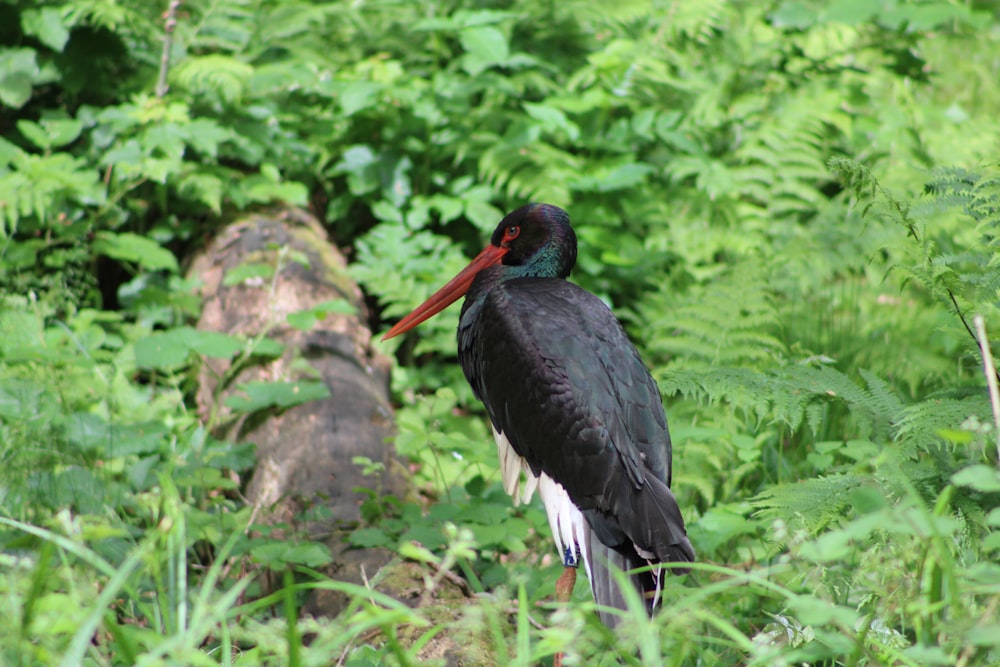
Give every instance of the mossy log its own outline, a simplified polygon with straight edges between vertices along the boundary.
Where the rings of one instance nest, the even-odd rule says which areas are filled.
[[[369,585],[412,606],[434,604],[433,615],[459,618],[469,601],[468,589],[456,578],[445,579],[431,600],[427,597],[419,565],[399,561],[384,549],[352,549],[344,538],[362,520],[361,505],[373,496],[413,497],[409,476],[390,443],[395,429],[389,394],[390,361],[373,348],[362,294],[347,272],[346,263],[316,219],[294,208],[270,215],[256,214],[225,227],[192,262],[187,276],[201,281],[202,312],[197,328],[251,337],[264,335],[285,346],[281,356],[235,368],[230,360],[208,359],[199,373],[197,399],[202,419],[216,426],[216,436],[257,445],[257,464],[244,493],[258,511],[258,521],[289,526],[327,544],[334,558],[326,573],[333,579]],[[330,396],[284,409],[242,414],[227,409],[226,398],[240,393],[239,385],[250,382],[318,380],[324,381]],[[421,653],[429,657],[444,657],[448,664],[488,664],[481,646],[457,641],[447,633],[427,643]],[[288,316],[339,299],[352,307],[331,313],[305,332],[288,324]],[[303,611],[320,617],[340,613],[349,600],[339,592],[317,591]],[[326,518],[302,522],[302,511],[320,505],[326,508]],[[363,457],[377,464],[380,472],[365,474],[354,458]],[[273,267],[270,274],[265,270],[246,271],[246,266]]]

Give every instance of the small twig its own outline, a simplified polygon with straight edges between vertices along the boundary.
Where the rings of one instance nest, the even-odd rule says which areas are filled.
[[[976,340],[976,336],[966,320],[954,294],[949,287],[945,289],[954,307],[956,312],[967,331],[972,338]]]
[[[979,345],[981,350],[994,421],[998,459],[1000,459],[1000,388],[998,388],[997,375],[986,332],[984,318],[980,315],[976,315],[973,319]]]
[[[159,73],[155,93],[158,98],[163,98],[168,91],[167,78],[169,70],[170,58],[170,53],[172,46],[172,35],[177,23],[176,18],[176,14],[181,4],[181,0],[170,0],[167,10],[163,15],[164,21],[164,33],[163,47],[161,55]]]
[[[979,338],[969,325],[961,309],[953,292],[948,288],[945,289],[950,299],[954,306],[956,313],[970,336],[977,344],[983,356],[986,356],[981,340]],[[996,379],[1000,380],[1000,374],[994,370],[993,374]]]

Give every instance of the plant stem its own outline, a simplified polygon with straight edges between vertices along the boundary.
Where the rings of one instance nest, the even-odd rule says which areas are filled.
[[[181,3],[181,0],[171,0],[166,11],[163,16],[164,20],[164,33],[163,47],[161,55],[159,73],[155,90],[155,93],[158,98],[163,98],[168,91],[167,78],[169,70],[170,52],[172,45],[172,35],[176,25],[176,13]]]
[[[986,332],[984,318],[980,315],[975,315],[973,320],[982,356],[994,420],[998,458],[1000,460],[1000,389],[998,389],[997,375]]]

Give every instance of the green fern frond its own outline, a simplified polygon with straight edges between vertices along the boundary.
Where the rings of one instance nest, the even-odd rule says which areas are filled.
[[[991,411],[984,389],[980,395],[962,398],[930,398],[906,407],[901,412],[896,426],[895,437],[902,445],[906,454],[913,455],[920,451],[928,451],[938,447],[945,442],[941,435],[944,430],[964,430],[963,425],[971,421],[978,424],[989,423]]]
[[[725,278],[708,285],[692,288],[681,302],[672,289],[664,288],[640,306],[640,316],[647,324],[646,336],[651,351],[665,357],[683,359],[684,364],[738,365],[758,363],[784,356],[786,351],[780,337],[780,319],[772,291],[764,278],[760,267],[748,262],[737,267]]]
[[[887,427],[891,424],[901,419],[906,406],[892,387],[887,382],[870,371],[865,369],[859,369],[859,373],[867,385],[867,396],[874,416]]]
[[[690,398],[711,403],[724,402],[758,421],[768,421],[773,415],[773,398],[777,392],[776,384],[772,376],[749,368],[731,368],[727,367],[707,370],[672,369],[659,373],[657,379],[661,392],[668,396],[678,394]],[[792,406],[787,412],[794,415],[797,406]],[[801,420],[795,420],[795,426]]]
[[[675,38],[682,36],[691,38],[700,43],[707,43],[712,39],[723,24],[726,17],[727,0],[683,0],[670,5],[669,16],[665,22],[665,26],[669,29]]]
[[[219,54],[214,54],[198,57],[187,57],[171,73],[171,79],[177,86],[195,93],[216,93],[225,101],[231,102],[239,99],[244,93],[254,71],[253,67],[232,57]]]
[[[861,372],[868,386],[863,388],[842,372],[828,366],[815,367],[802,364],[781,367],[765,372],[744,368],[723,367],[697,370],[667,370],[660,373],[658,379],[661,390],[666,395],[678,394],[712,403],[724,402],[760,422],[782,423],[795,430],[805,423],[813,434],[821,433],[828,406],[842,403],[849,408],[855,437],[890,437],[893,428],[905,415],[905,406],[889,385],[868,371]]]
[[[529,145],[498,139],[481,154],[479,161],[480,177],[498,190],[504,191],[512,200],[530,200],[564,202],[571,200],[567,184],[578,175],[581,167],[580,161],[574,155],[542,141],[533,141]]]
[[[750,501],[757,510],[759,516],[769,519],[780,519],[789,524],[799,525],[814,534],[842,515],[849,502],[850,492],[866,482],[866,478],[853,474],[842,474],[815,478],[793,483],[777,485],[769,488]]]
[[[1000,174],[995,166],[975,171],[955,167],[936,170],[933,178],[925,187],[925,192],[937,200],[947,201],[951,205],[960,206],[962,211],[978,223],[991,227],[1000,227]]]

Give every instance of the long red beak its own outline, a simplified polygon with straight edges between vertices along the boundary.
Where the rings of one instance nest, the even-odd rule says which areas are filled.
[[[487,267],[500,263],[504,255],[508,252],[508,248],[489,245],[473,259],[471,263],[451,280],[389,330],[380,340],[384,341],[410,330],[440,312],[466,294],[478,272]]]

